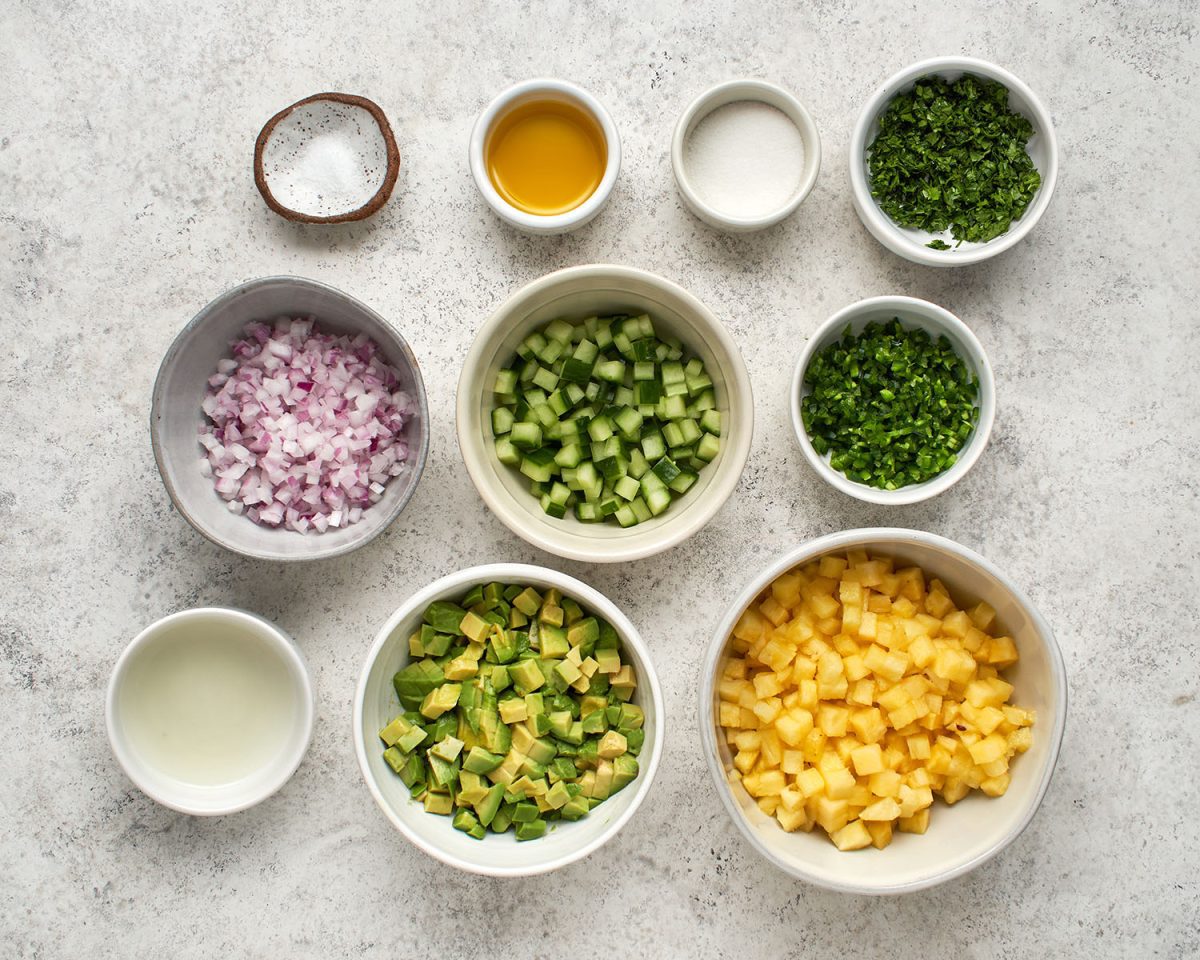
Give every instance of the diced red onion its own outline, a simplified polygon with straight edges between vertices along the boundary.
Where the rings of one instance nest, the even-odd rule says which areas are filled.
[[[398,372],[383,361],[376,344],[364,335],[336,337],[319,332],[314,319],[281,318],[272,325],[257,322],[246,326],[244,338],[231,344],[233,357],[220,360],[201,407],[209,420],[201,427],[199,441],[205,452],[199,467],[234,514],[243,514],[261,525],[322,533],[358,522],[367,508],[381,500],[387,481],[405,471],[408,449],[401,432],[415,411],[410,397],[398,388]]]

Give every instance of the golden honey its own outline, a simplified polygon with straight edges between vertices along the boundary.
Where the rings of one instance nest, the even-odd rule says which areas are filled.
[[[520,210],[535,215],[550,216],[567,212],[577,207],[593,194],[603,178],[607,160],[606,142],[600,124],[588,111],[569,101],[542,99],[518,105],[498,119],[488,134],[484,149],[486,167],[493,186],[508,203]]]

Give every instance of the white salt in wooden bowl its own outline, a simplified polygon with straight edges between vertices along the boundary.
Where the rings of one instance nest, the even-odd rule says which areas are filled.
[[[687,207],[703,222],[725,232],[750,232],[773,226],[794,213],[813,188],[819,172],[821,160],[821,140],[812,117],[795,96],[778,86],[761,80],[743,79],[721,83],[704,92],[691,103],[679,119],[674,132],[671,154],[673,171],[679,191]],[[720,108],[739,102],[760,103],[777,109],[794,125],[803,146],[803,160],[794,186],[777,207],[764,213],[760,210],[741,211],[719,207],[704,192],[689,162],[688,143],[699,124]]]
[[[255,182],[269,208],[290,221],[313,223],[335,223],[362,220],[378,211],[391,195],[399,172],[399,154],[392,130],[380,106],[365,98],[341,93],[321,93],[292,104],[270,119],[257,137],[254,159]]]

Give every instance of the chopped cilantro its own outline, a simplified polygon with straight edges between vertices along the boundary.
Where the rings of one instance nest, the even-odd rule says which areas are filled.
[[[878,134],[868,150],[870,190],[885,213],[898,225],[938,233],[948,230],[956,240],[983,243],[1003,234],[1023,215],[1042,181],[1025,147],[1034,130],[1026,118],[1008,108],[1008,90],[1003,85],[967,74],[951,84],[936,75],[917,81],[912,90],[893,97],[880,117]],[[940,237],[927,245],[935,250],[951,249]]]

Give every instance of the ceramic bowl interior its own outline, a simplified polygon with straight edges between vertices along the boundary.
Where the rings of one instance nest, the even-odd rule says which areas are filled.
[[[776,85],[759,80],[733,80],[714,86],[697,97],[682,114],[676,126],[671,147],[672,168],[679,191],[689,209],[700,219],[709,225],[728,232],[749,232],[772,226],[794,213],[813,188],[821,166],[821,141],[816,125],[808,111],[793,94]],[[741,216],[716,208],[704,199],[691,182],[686,159],[686,144],[693,130],[702,120],[720,107],[739,101],[752,101],[764,103],[779,110],[789,118],[799,131],[804,147],[803,165],[796,188],[788,200],[777,210],[762,216]]]
[[[593,219],[606,203],[614,187],[621,166],[621,144],[617,128],[609,113],[596,97],[580,87],[564,81],[546,78],[521,82],[501,92],[481,112],[473,128],[469,144],[469,163],[476,185],[489,207],[505,222],[526,233],[545,235],[559,234],[582,227]],[[604,136],[607,155],[605,170],[600,183],[592,194],[580,205],[563,213],[552,215],[531,214],[510,204],[496,189],[488,173],[485,155],[487,141],[494,125],[511,111],[526,103],[545,100],[567,102],[582,109],[596,120]]]
[[[615,835],[637,810],[653,782],[661,754],[664,718],[661,690],[646,647],[632,624],[610,600],[582,582],[547,568],[520,564],[493,564],[463,570],[437,580],[405,602],[382,627],[370,650],[355,696],[354,737],[360,768],[372,795],[390,821],[414,844],[433,857],[465,871],[494,876],[520,876],[548,872],[586,856]],[[439,599],[459,600],[473,585],[492,582],[517,583],[543,588],[556,587],[591,612],[607,620],[620,635],[623,661],[632,663],[639,683],[632,700],[645,711],[645,742],[639,757],[639,775],[632,783],[577,822],[558,821],[544,837],[532,842],[517,842],[512,831],[477,841],[454,829],[449,818],[426,813],[382,758],[383,747],[377,732],[402,710],[391,683],[395,673],[409,662],[408,637],[417,629],[427,604]]]
[[[957,266],[980,262],[1011,248],[1031,231],[1048,207],[1056,185],[1058,169],[1058,150],[1051,115],[1030,88],[1014,75],[998,66],[979,59],[962,57],[942,57],[919,62],[897,73],[871,95],[861,111],[852,133],[849,151],[850,176],[853,202],[863,224],[887,248],[909,260],[931,266]],[[1026,148],[1042,179],[1041,186],[1021,219],[1013,223],[1008,232],[985,243],[957,243],[948,231],[936,234],[897,225],[881,209],[869,190],[869,148],[878,130],[880,117],[893,97],[912,88],[916,80],[935,75],[952,82],[960,78],[965,72],[1001,83],[1009,90],[1009,107],[1030,121],[1034,132]],[[951,245],[951,250],[933,250],[926,245],[937,237]]]
[[[738,349],[720,321],[692,295],[665,279],[633,268],[599,265],[564,269],[535,281],[513,295],[482,326],[470,350],[458,383],[457,420],[460,449],[472,479],[489,508],[514,532],[536,546],[566,558],[594,562],[620,562],[649,556],[674,546],[699,530],[723,504],[739,480],[749,453],[753,426],[753,404],[749,379]],[[687,349],[702,359],[713,381],[717,406],[722,416],[722,441],[719,455],[699,475],[698,481],[660,516],[626,529],[607,523],[582,523],[570,511],[562,520],[545,515],[522,473],[496,459],[490,414],[496,373],[514,357],[517,346],[527,335],[557,317],[575,319],[621,312],[651,314],[657,333],[678,336]]]
[[[901,893],[927,887],[958,877],[985,862],[1014,840],[1030,822],[1044,795],[1054,769],[1065,724],[1067,693],[1065,664],[1051,630],[1022,592],[986,560],[952,541],[918,531],[882,528],[849,531],[814,540],[788,553],[755,576],[723,618],[709,646],[702,669],[700,705],[701,731],[707,760],[722,801],[739,829],[761,855],[789,874],[830,889],[863,894]],[[888,848],[845,853],[837,850],[822,831],[786,833],[773,818],[763,813],[741,785],[730,785],[726,771],[732,769],[732,754],[716,724],[718,701],[716,685],[732,628],[744,609],[781,573],[824,555],[859,548],[894,559],[898,565],[919,565],[928,576],[943,579],[960,608],[984,600],[996,609],[998,630],[1013,637],[1020,653],[1019,663],[1004,673],[1015,687],[1011,702],[1037,711],[1032,749],[1012,761],[1010,789],[1000,798],[989,798],[975,791],[951,807],[936,799],[926,835],[897,833]]]
[[[225,293],[205,307],[178,335],[163,359],[153,391],[151,418],[152,445],[162,479],[176,508],[202,534],[215,543],[246,556],[279,561],[321,559],[345,554],[367,543],[386,528],[408,503],[423,469],[429,443],[426,395],[418,364],[406,341],[378,314],[350,296],[318,282],[294,277],[272,277],[248,282]],[[401,388],[412,397],[418,410],[405,429],[410,452],[406,471],[388,482],[382,499],[365,511],[360,522],[321,534],[302,534],[286,529],[260,526],[244,516],[232,513],[199,468],[203,451],[197,440],[198,429],[205,421],[201,407],[209,377],[216,371],[218,360],[230,356],[230,344],[252,320],[270,321],[282,316],[316,316],[320,330],[338,334],[366,333],[378,344],[389,363],[398,371]]]
[[[120,656],[109,683],[106,708],[107,731],[115,757],[134,784],[151,798],[175,810],[192,815],[211,816],[234,813],[254,805],[275,793],[292,775],[306,754],[312,736],[315,714],[315,697],[306,664],[294,642],[275,625],[253,614],[230,608],[211,607],[181,611],[154,623],[137,636]],[[156,644],[183,630],[189,643],[197,628],[239,637],[245,642],[262,644],[274,654],[293,686],[295,714],[290,739],[268,765],[234,782],[213,786],[186,782],[156,767],[137,750],[127,731],[122,696],[127,678],[143,657],[154,655]]]
[[[276,213],[292,220],[313,223],[338,223],[363,219],[375,213],[389,198],[399,172],[399,153],[391,128],[380,106],[365,98],[341,93],[324,93],[296,102],[271,118],[261,131],[255,147],[255,180],[263,198]]]
[[[917,298],[886,296],[863,300],[844,308],[822,324],[809,339],[795,367],[789,395],[789,404],[793,427],[806,460],[823,479],[844,493],[868,502],[887,505],[900,505],[920,502],[942,493],[965,476],[986,448],[995,419],[995,385],[993,372],[980,342],[963,322],[944,308]],[[975,427],[952,467],[932,479],[890,491],[877,488],[852,480],[830,466],[830,454],[819,455],[813,447],[801,415],[801,403],[811,390],[804,382],[804,376],[814,355],[841,338],[847,326],[857,335],[869,323],[885,323],[896,317],[908,328],[925,328],[934,338],[945,334],[955,351],[979,381],[977,404],[980,411]]]

